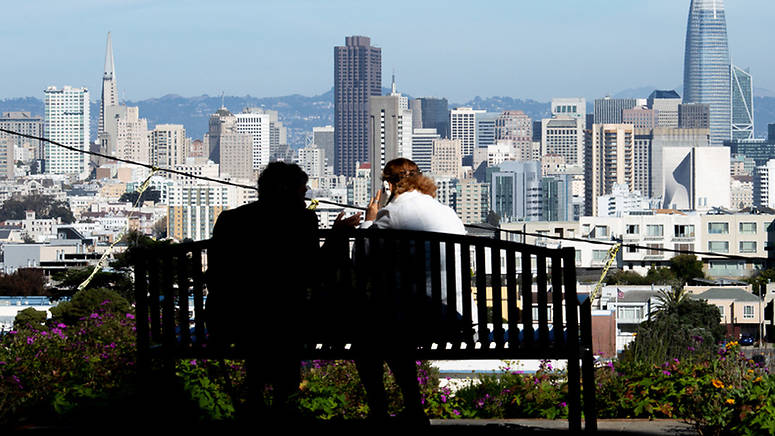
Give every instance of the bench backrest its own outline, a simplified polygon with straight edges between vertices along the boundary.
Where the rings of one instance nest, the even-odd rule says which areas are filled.
[[[435,341],[418,331],[418,357],[451,358],[502,358],[526,356],[578,359],[581,348],[591,348],[590,308],[588,299],[580,304],[576,293],[575,252],[573,248],[553,249],[481,237],[409,231],[368,229],[339,234],[339,243],[329,243],[320,275],[321,297],[313,291],[312,298],[328,298],[333,291],[340,298],[363,298],[365,303],[381,309],[378,320],[385,322],[405,322],[409,326],[428,312],[435,314],[430,319],[441,324],[464,327]],[[139,253],[135,266],[138,345],[139,358],[154,345],[160,345],[164,353],[185,356],[206,355],[207,347],[205,318],[207,253],[210,240],[174,245]],[[340,338],[341,344],[316,348],[337,356],[347,352],[347,338]],[[333,233],[323,230],[321,240],[337,241]]]

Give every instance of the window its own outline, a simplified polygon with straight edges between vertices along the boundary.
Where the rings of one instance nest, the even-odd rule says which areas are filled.
[[[729,232],[729,223],[717,223],[712,222],[708,223],[708,233],[711,234],[728,234]]]
[[[712,252],[721,253],[728,253],[729,249],[729,241],[708,241],[708,250]]]
[[[663,248],[663,244],[647,244],[648,249],[647,251],[647,255],[651,255],[652,256],[657,255],[661,255],[664,253],[663,252],[659,250]]]
[[[752,305],[744,305],[743,308],[743,318],[746,319],[753,319],[754,317],[754,306]]]
[[[663,225],[646,225],[646,236],[650,236],[659,237],[663,236]]]
[[[593,250],[593,255],[592,259],[593,263],[602,263],[607,259],[607,255],[608,251],[606,250]]]
[[[537,322],[539,320],[538,316],[539,316],[538,308],[537,304],[532,307],[532,319]],[[551,322],[553,320],[551,319],[552,313],[551,306],[547,306],[547,321]]]
[[[581,250],[575,250],[575,260],[576,266],[580,266],[582,262],[582,255]]]
[[[618,307],[618,311],[617,315],[619,319],[625,322],[629,321],[633,321],[640,322],[643,317],[643,307],[629,307],[626,306],[622,307]]]
[[[719,305],[717,307],[719,311],[721,319],[723,320],[725,315],[724,316],[725,309],[724,311],[724,306]]]
[[[740,241],[739,244],[739,252],[742,253],[755,253],[757,250],[757,243],[754,241]]]
[[[608,227],[606,226],[595,226],[594,235],[597,238],[604,238],[608,236]]]
[[[740,223],[739,224],[739,232],[742,233],[751,234],[755,234],[756,232],[756,223],[754,222],[742,222]]]
[[[639,225],[635,224],[628,224],[626,227],[626,234],[639,234]]]
[[[675,237],[695,237],[695,232],[694,225],[674,225],[674,233]]]
[[[694,244],[675,244],[675,250],[682,251],[694,251]]]

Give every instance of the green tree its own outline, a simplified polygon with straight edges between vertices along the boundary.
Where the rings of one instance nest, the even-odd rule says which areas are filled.
[[[7,296],[51,296],[45,286],[45,279],[41,270],[28,268],[21,268],[11,274],[0,274],[0,295]]]
[[[32,195],[28,196],[15,196],[5,201],[0,208],[0,221],[5,220],[20,220],[24,219],[26,215],[26,211],[31,210],[35,212],[37,218],[48,219],[59,218],[65,223],[73,223],[75,219],[66,201],[55,200],[52,196],[38,195]]]
[[[14,320],[14,329],[27,328],[34,328],[42,326],[45,322],[47,318],[47,311],[39,311],[31,307],[30,307],[18,312]]]
[[[103,270],[97,272],[89,284],[89,288],[107,288],[113,290],[130,302],[134,301],[133,285],[128,271],[122,270],[118,271],[114,270],[109,271]],[[62,272],[56,273],[52,278],[58,284],[49,291],[54,299],[69,298],[75,294],[79,285],[85,281],[92,273],[94,267],[87,267],[83,268],[71,268]]]
[[[634,271],[627,271],[619,270],[607,276],[606,283],[609,285],[645,285],[650,284],[647,278],[641,275]]]
[[[670,269],[680,281],[684,284],[695,278],[704,278],[705,276],[702,263],[695,255],[689,254],[681,254],[674,257],[670,260]]]
[[[60,322],[70,325],[84,318],[88,317],[99,309],[107,312],[116,313],[129,313],[131,308],[127,300],[114,291],[106,288],[89,288],[75,293],[70,301],[64,301],[55,306],[50,309],[53,319]]]

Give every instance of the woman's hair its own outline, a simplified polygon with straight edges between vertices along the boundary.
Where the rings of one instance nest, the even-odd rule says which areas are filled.
[[[408,191],[415,190],[428,195],[435,197],[437,188],[433,180],[423,175],[418,166],[411,160],[404,158],[397,158],[387,163],[382,173],[382,180],[387,181],[395,185],[395,189],[391,194],[392,197]]]
[[[285,201],[293,199],[297,196],[300,188],[306,185],[308,178],[307,174],[296,164],[287,164],[283,162],[271,162],[261,173],[258,180],[259,201],[270,202]]]

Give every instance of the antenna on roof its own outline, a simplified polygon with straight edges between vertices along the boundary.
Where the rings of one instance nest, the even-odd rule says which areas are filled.
[[[222,89],[221,94],[221,109],[225,109],[224,102],[224,92]]]

